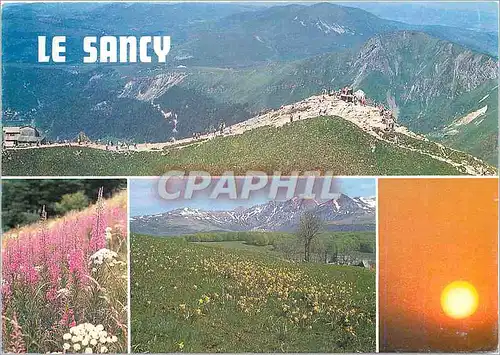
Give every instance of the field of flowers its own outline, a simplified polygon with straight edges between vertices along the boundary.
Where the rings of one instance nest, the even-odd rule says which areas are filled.
[[[2,332],[3,352],[22,353],[26,352],[35,353],[57,352],[62,353],[88,353],[127,352],[127,283],[127,196],[124,191],[107,200],[99,199],[97,203],[80,212],[71,212],[63,217],[55,219],[42,218],[39,223],[10,231],[3,236],[2,255]]]
[[[131,295],[132,352],[141,352],[367,352],[375,352],[375,272],[361,268],[308,263],[295,263],[264,253],[191,243],[181,238],[157,238],[133,234],[131,241]]]

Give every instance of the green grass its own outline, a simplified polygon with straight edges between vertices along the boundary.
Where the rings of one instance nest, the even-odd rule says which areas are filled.
[[[296,255],[301,261],[303,249],[301,245],[295,245],[297,237],[294,233],[278,232],[268,232],[248,231],[246,232],[205,232],[188,235],[180,237],[189,242],[202,243],[207,243],[204,245],[218,245],[256,251],[270,251],[275,252],[282,256]],[[347,254],[370,255],[370,259],[374,259],[375,255],[375,231],[361,231],[339,232],[324,231],[320,233],[312,246],[311,254],[318,254],[316,259],[323,261],[325,250],[330,255],[336,252]]]
[[[262,127],[237,136],[220,137],[201,144],[191,145],[181,149],[173,149],[167,152],[138,152],[118,153],[78,147],[55,147],[51,148],[8,151],[3,152],[3,173],[8,176],[41,175],[48,176],[71,175],[149,175],[161,175],[170,170],[203,170],[215,175],[231,170],[236,174],[244,174],[251,169],[272,173],[277,170],[285,174],[295,171],[319,170],[324,172],[329,171],[336,175],[450,175],[465,174],[449,164],[424,155],[401,148],[389,143],[377,141],[375,153],[371,149],[371,144],[376,140],[351,123],[337,117],[320,117],[286,125],[280,128],[270,127]],[[434,145],[407,138],[417,144]]]
[[[161,238],[133,235],[131,239],[131,269],[132,289],[131,304],[132,348],[133,352],[320,352],[375,352],[375,272],[361,268],[309,263],[295,263],[264,253],[225,247],[206,246],[188,242],[182,238]]]
[[[207,246],[221,247],[223,248],[243,250],[254,252],[263,253],[268,253],[278,255],[273,249],[272,245],[260,246],[249,244],[244,241],[223,241],[221,242],[192,242],[195,244],[199,244]]]
[[[469,124],[458,126],[453,126],[453,129],[458,129],[458,134],[447,136],[442,139],[445,144],[452,147],[459,147],[475,156],[480,157],[491,164],[498,165],[498,88],[484,94],[490,95],[481,103],[477,103],[476,110],[487,105],[488,107],[485,115],[477,118]]]

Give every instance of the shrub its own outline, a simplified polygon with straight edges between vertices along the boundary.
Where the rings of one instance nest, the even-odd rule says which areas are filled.
[[[258,246],[265,246],[269,244],[269,240],[268,236],[264,233],[258,233],[260,234],[255,234],[248,237],[247,242],[249,244],[255,245]]]
[[[89,206],[89,200],[85,194],[81,190],[79,192],[68,194],[63,195],[60,202],[55,202],[55,211],[59,214],[63,215],[70,211],[75,210],[82,210]]]

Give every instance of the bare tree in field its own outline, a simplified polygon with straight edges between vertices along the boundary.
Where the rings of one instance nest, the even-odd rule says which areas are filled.
[[[303,242],[304,248],[304,260],[308,263],[310,260],[310,255],[311,245],[314,239],[318,236],[321,229],[323,223],[322,219],[311,211],[306,211],[301,216],[298,230],[297,234],[299,239]]]

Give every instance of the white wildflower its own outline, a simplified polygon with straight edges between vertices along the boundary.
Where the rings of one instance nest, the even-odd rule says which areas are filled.
[[[111,344],[118,340],[116,336],[108,333],[102,324],[95,326],[90,323],[83,323],[71,328],[69,333],[63,334],[63,340],[70,340],[73,344],[72,351],[77,352],[81,350],[87,353],[98,352],[101,348],[101,353],[110,351],[104,344],[108,343]],[[71,345],[68,342],[63,344],[64,349],[67,353],[71,349]]]
[[[112,229],[111,227],[107,227],[105,231],[105,237],[107,241],[111,240],[112,238],[112,232],[111,234]]]
[[[104,248],[102,248],[90,256],[90,263],[92,263],[96,265],[101,265],[105,262],[109,263],[114,264],[118,255],[117,254],[117,253],[111,250]]]
[[[62,296],[67,297],[70,295],[70,290],[66,288],[61,288],[63,289],[60,289],[56,292],[58,297]]]

